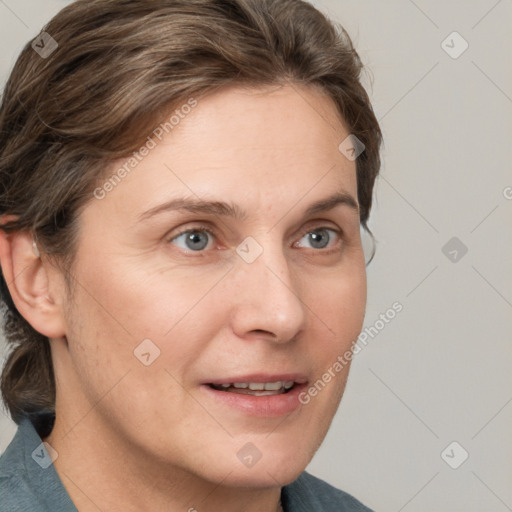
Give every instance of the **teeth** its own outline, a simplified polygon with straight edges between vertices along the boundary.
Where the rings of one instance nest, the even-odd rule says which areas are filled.
[[[262,390],[271,391],[276,391],[284,387],[286,383],[282,381],[276,381],[278,382],[262,383],[234,383],[232,387],[243,389],[247,388],[251,390],[258,391],[264,391]],[[291,384],[288,389],[293,386],[293,381],[291,381]]]
[[[264,389],[273,391],[278,390],[282,388],[284,383],[280,381],[272,383],[265,383],[264,385]]]
[[[292,388],[294,384],[294,381],[275,381],[277,382],[261,383],[223,383],[217,386],[221,387],[226,390],[231,387],[239,389],[248,389],[254,391],[277,391],[283,389],[283,388],[287,390]]]
[[[266,389],[266,384],[264,383],[249,383],[248,387],[252,390],[262,390]]]

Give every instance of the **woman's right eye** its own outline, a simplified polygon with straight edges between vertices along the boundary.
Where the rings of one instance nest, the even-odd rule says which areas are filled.
[[[202,229],[190,229],[179,234],[170,240],[171,243],[185,250],[197,252],[202,251],[210,247],[213,243],[213,239],[214,235],[209,231]]]

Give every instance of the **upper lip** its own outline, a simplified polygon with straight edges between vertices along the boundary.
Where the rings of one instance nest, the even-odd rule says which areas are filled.
[[[212,384],[217,385],[229,383],[271,383],[281,381],[292,381],[299,384],[306,383],[308,379],[305,374],[295,373],[265,374],[257,373],[247,375],[239,376],[225,377],[204,381],[203,384]]]

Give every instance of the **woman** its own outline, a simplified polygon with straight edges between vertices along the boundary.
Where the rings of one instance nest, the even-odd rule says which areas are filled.
[[[303,472],[326,434],[342,396],[348,374],[352,346],[362,326],[366,296],[366,274],[359,227],[366,228],[379,161],[380,129],[359,78],[362,66],[347,34],[307,3],[295,0],[78,0],[62,10],[22,52],[5,89],[0,116],[1,235],[0,248],[6,336],[13,346],[2,375],[2,398],[20,429],[0,461],[0,496],[6,510],[296,511],[369,510],[354,498]]]

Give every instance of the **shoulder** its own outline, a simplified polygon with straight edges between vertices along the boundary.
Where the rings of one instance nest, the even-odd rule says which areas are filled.
[[[282,495],[283,506],[287,512],[373,512],[351,495],[304,471],[295,481],[283,488]]]
[[[0,458],[0,501],[3,510],[11,512],[44,512],[58,510],[62,512],[76,512],[76,509],[67,494],[56,472],[49,455],[33,425],[27,418],[20,422],[14,438]]]
[[[15,476],[25,472],[24,449],[24,442],[21,430],[19,426],[14,437],[4,452],[0,457],[0,480],[1,484],[0,491],[0,497],[6,486],[8,481],[12,480]]]
[[[26,512],[31,511],[36,512],[45,510],[40,507],[40,502],[26,481],[20,478],[16,477],[12,474],[8,476],[2,474],[0,477],[0,502],[6,511],[15,512]]]
[[[33,510],[39,510],[37,507],[37,500],[25,476],[27,472],[24,459],[24,443],[19,427],[16,435],[0,458],[0,501],[5,509],[13,512]]]

